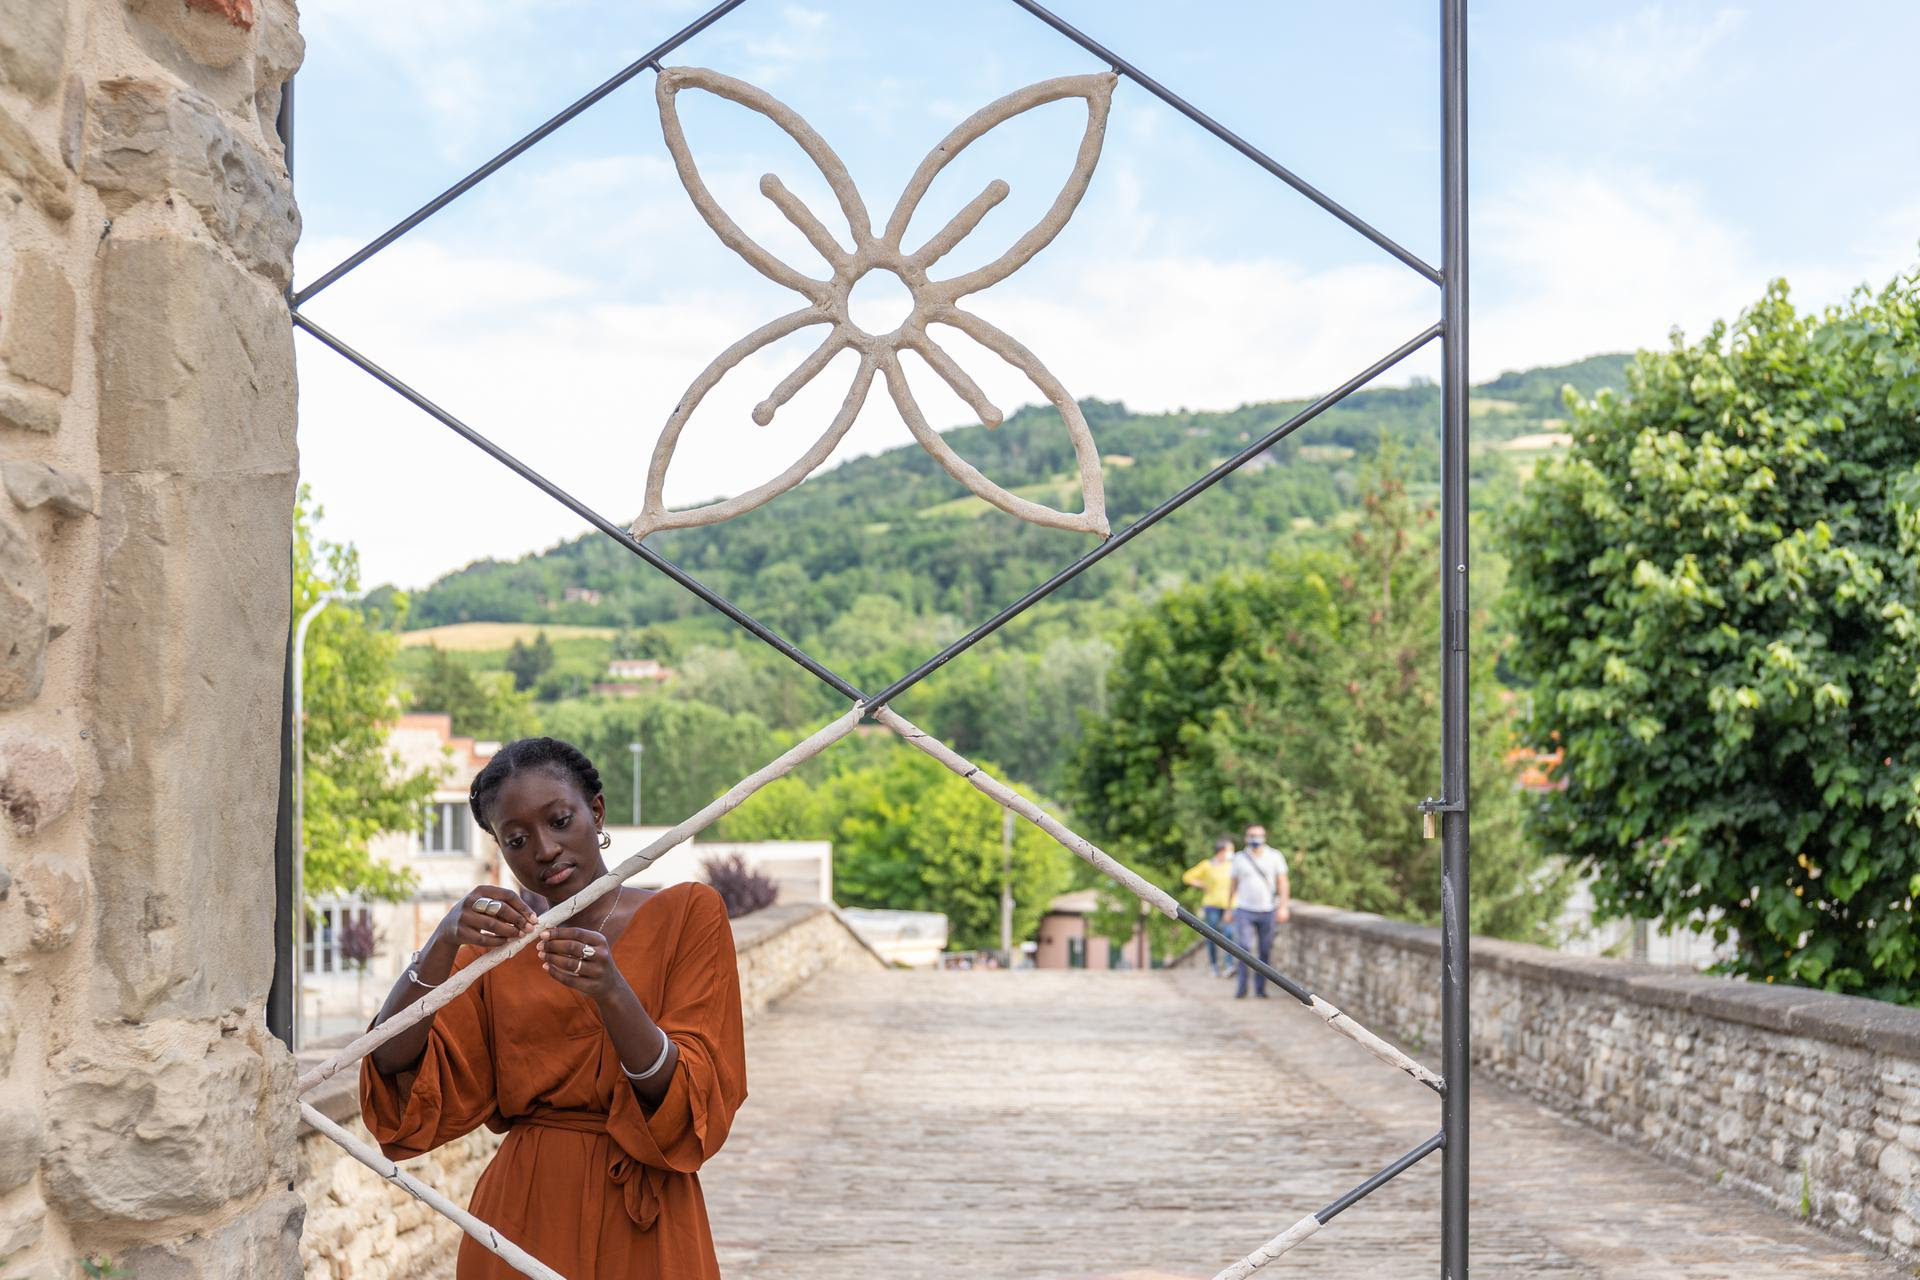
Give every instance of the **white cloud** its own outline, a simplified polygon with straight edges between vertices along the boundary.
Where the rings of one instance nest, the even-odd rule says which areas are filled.
[[[706,291],[640,304],[608,302],[594,281],[508,258],[466,258],[421,236],[395,246],[380,258],[381,271],[356,277],[314,305],[316,321],[617,522],[637,511],[655,440],[686,387],[718,352],[796,301],[778,290]],[[1075,396],[1124,400],[1138,409],[1227,408],[1247,401],[1318,392],[1352,374],[1431,321],[1432,289],[1392,265],[1315,272],[1282,262],[1152,259],[1079,271],[1066,264],[1018,289],[1003,285],[969,304],[1029,347]],[[360,545],[369,580],[419,585],[476,557],[510,557],[578,532],[582,522],[315,342],[301,341],[303,471],[328,511],[325,532]],[[751,424],[748,411],[825,333],[810,329],[751,358],[717,387],[692,420],[669,476],[668,501],[684,504],[739,490],[773,475],[804,449],[831,418],[847,388],[852,359],[844,354],[763,429]],[[956,357],[1004,410],[1042,399],[1025,376],[950,331],[940,331]],[[877,384],[838,459],[911,442],[883,387]],[[966,420],[958,400],[911,359],[908,370],[928,416],[939,427]],[[331,258],[340,245],[315,244],[315,258]]]
[[[372,54],[397,78],[391,88],[410,98],[432,123],[431,133],[444,157],[466,157],[477,147],[511,141],[510,122],[522,122],[527,108],[556,110],[614,69],[594,63],[590,72],[578,68],[578,49],[571,46],[573,21],[604,25],[605,14],[588,0],[463,0],[459,3],[394,4],[387,0],[322,0],[302,7],[301,22],[311,57],[364,61]],[[625,7],[622,18],[660,27],[656,39],[665,36],[696,4],[696,0],[640,0]]]
[[[1681,5],[1646,4],[1629,15],[1564,46],[1562,51],[1580,73],[1611,95],[1630,100],[1669,93],[1701,73],[1745,22],[1746,12],[1736,5],[1707,6],[1695,3]]]
[[[1860,282],[1882,282],[1913,259],[1912,235],[1920,220],[1890,217],[1848,246],[1821,245],[1819,258],[1785,260],[1761,250],[1742,228],[1711,211],[1702,191],[1640,171],[1563,168],[1541,172],[1487,197],[1474,211],[1473,376],[1485,379],[1505,370],[1564,362],[1598,352],[1658,346],[1675,326],[1697,339],[1715,319],[1733,320],[1775,277],[1787,277],[1802,308],[1840,302]]]

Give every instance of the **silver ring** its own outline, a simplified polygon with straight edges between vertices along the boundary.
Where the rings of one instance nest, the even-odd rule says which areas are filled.
[[[582,962],[581,958],[576,957],[576,964],[573,973],[576,975],[580,974],[582,970]]]
[[[581,954],[581,959],[593,958],[596,954],[596,949],[590,944],[583,947]]]
[[[504,905],[502,901],[488,897],[484,897],[476,901],[475,906],[481,913],[490,916],[497,916]]]

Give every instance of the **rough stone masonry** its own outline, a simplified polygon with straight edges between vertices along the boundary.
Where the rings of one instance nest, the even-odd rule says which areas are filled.
[[[297,1276],[302,1203],[293,1193],[293,1062],[263,1024],[273,962],[273,844],[295,467],[293,351],[284,298],[299,222],[273,121],[303,50],[290,0],[0,0],[0,731],[0,1276],[69,1276],[83,1257],[106,1257],[140,1278]]]

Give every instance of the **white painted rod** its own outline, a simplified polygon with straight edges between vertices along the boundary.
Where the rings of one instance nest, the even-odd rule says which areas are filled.
[[[1316,1233],[1322,1226],[1317,1217],[1309,1215],[1274,1237],[1245,1257],[1217,1273],[1212,1280],[1245,1280],[1257,1270]]]
[[[534,942],[544,929],[560,925],[667,852],[734,809],[762,787],[787,773],[851,732],[860,721],[863,708],[856,704],[847,713],[815,732],[599,878],[540,917],[535,930],[489,952],[419,999],[347,1045],[298,1078],[297,1093],[302,1094],[374,1051],[380,1045],[438,1011],[487,972]]]
[[[1157,887],[1055,819],[1039,806],[885,706],[875,712],[875,719],[898,734],[906,742],[934,758],[991,799],[1027,819],[1073,853],[1171,919],[1178,919],[1178,903],[1165,891]]]
[[[565,1280],[567,1279],[498,1233],[495,1229],[450,1201],[431,1187],[400,1168],[377,1149],[362,1142],[311,1105],[303,1102],[300,1106],[303,1117],[307,1122],[385,1180],[399,1187],[457,1225],[471,1237],[519,1272],[536,1280]]]
[[[1171,896],[1059,822],[1032,801],[990,775],[889,708],[882,707],[873,716],[903,739],[940,762],[996,802],[1028,819],[1056,841],[1169,918],[1178,919],[1177,903]],[[1444,1088],[1440,1077],[1316,995],[1307,1007],[1331,1027],[1361,1045],[1380,1060],[1438,1091]]]

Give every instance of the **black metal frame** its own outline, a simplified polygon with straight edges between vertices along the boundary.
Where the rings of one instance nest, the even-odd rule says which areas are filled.
[[[1311,420],[1437,339],[1442,343],[1442,629],[1441,799],[1429,798],[1418,807],[1439,820],[1442,849],[1442,1123],[1440,1131],[1313,1215],[1323,1224],[1438,1149],[1442,1152],[1442,1280],[1464,1280],[1468,1273],[1469,968],[1467,449],[1468,445],[1466,105],[1466,0],[1441,0],[1443,259],[1437,269],[1106,47],[1032,0],[1012,2],[1299,193],[1441,290],[1441,318],[1080,557],[914,669],[868,696],[830,668],[310,319],[299,308],[475,186],[641,73],[746,2],[724,0],[486,162],[306,286],[288,294],[292,323],[523,478],[842,696],[876,711]],[[1305,1004],[1314,1003],[1310,991],[1183,907],[1178,918]],[[278,123],[291,170],[293,114],[290,82]]]

